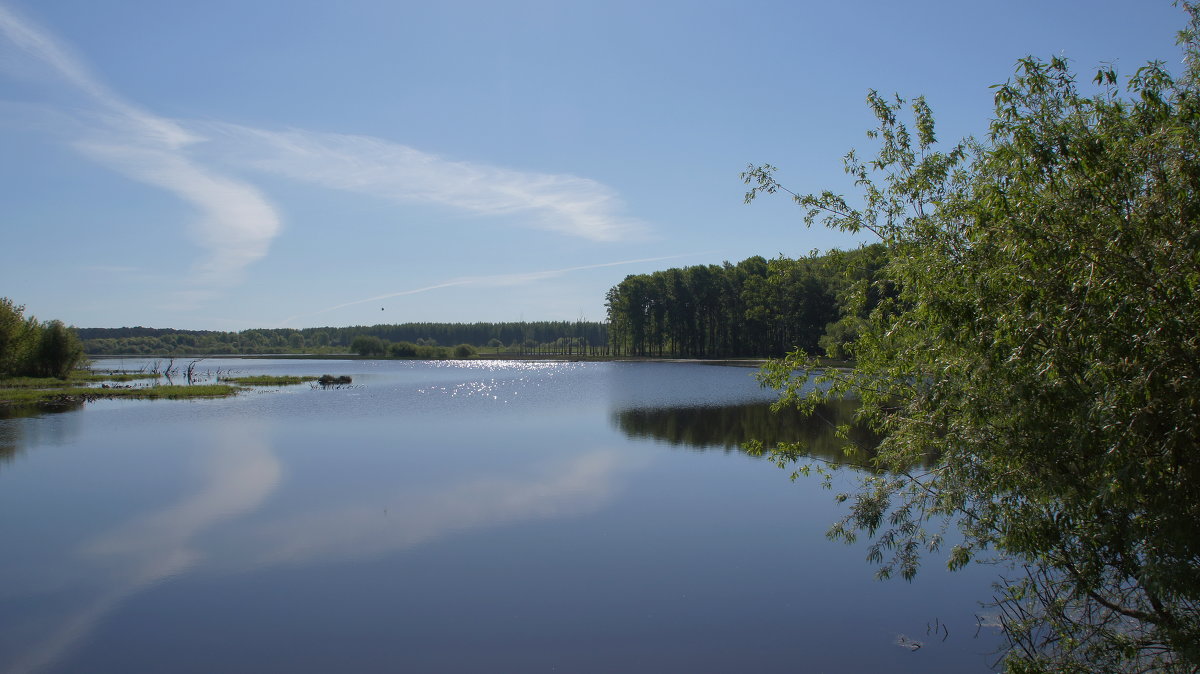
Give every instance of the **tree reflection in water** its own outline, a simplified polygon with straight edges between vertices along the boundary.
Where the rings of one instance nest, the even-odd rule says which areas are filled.
[[[0,470],[24,453],[24,448],[33,441],[40,440],[50,443],[60,443],[73,434],[77,426],[77,420],[58,420],[52,424],[27,424],[24,420],[33,418],[74,411],[81,408],[84,404],[80,401],[53,406],[21,405],[5,406],[0,404]],[[36,434],[34,438],[26,437],[31,430]]]
[[[805,415],[794,409],[771,410],[770,402],[713,406],[696,406],[657,408],[633,408],[614,411],[611,416],[612,423],[630,438],[646,439],[697,450],[722,449],[726,451],[745,451],[744,444],[754,440],[760,441],[765,449],[769,449],[781,442],[803,443],[809,456],[837,464],[869,468],[879,437],[867,429],[852,424],[858,401],[844,400],[821,404],[812,416]],[[849,440],[837,437],[837,426],[850,424]],[[849,442],[860,450],[849,457],[844,450]]]

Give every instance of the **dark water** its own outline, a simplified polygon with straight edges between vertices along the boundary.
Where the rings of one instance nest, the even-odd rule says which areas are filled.
[[[947,574],[935,558],[914,583],[874,581],[862,547],[830,542],[822,534],[840,512],[816,479],[791,483],[786,472],[735,449],[745,438],[806,439],[839,462],[826,426],[772,417],[750,369],[682,364],[204,360],[200,369],[235,369],[245,373],[349,374],[354,387],[319,391],[304,385],[209,401],[100,401],[66,413],[0,420],[0,671],[93,672],[612,672],[861,672],[988,671],[995,639],[986,627],[976,639],[977,600],[988,598],[988,568]],[[900,634],[926,643],[916,652],[895,645]],[[926,636],[934,620],[948,626],[949,638]]]

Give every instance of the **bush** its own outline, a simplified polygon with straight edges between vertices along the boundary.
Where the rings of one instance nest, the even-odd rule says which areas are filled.
[[[353,352],[365,357],[383,357],[387,355],[389,350],[387,343],[378,337],[365,335],[361,335],[354,338],[350,348]]]
[[[418,348],[415,344],[405,341],[394,343],[390,346],[389,352],[392,357],[403,358],[412,358],[417,356]]]
[[[33,316],[27,319],[23,316],[24,306],[14,304],[9,298],[0,298],[0,377],[21,376],[31,376],[64,378],[85,359],[82,344],[74,330],[67,327],[60,321],[55,320],[40,325]]]

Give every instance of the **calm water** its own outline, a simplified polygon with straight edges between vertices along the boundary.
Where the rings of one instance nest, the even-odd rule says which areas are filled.
[[[986,628],[976,639],[977,600],[988,598],[989,568],[947,574],[934,559],[914,583],[874,581],[862,547],[830,542],[822,534],[840,512],[815,478],[792,483],[786,471],[735,450],[743,439],[824,432],[793,420],[772,421],[751,369],[686,364],[207,360],[200,369],[237,369],[240,373],[351,374],[354,387],[319,391],[304,385],[209,401],[100,401],[71,412],[0,421],[0,671],[91,672],[665,672],[987,672],[996,639]],[[916,652],[895,645],[900,634],[926,643]],[[949,638],[926,636],[935,620],[948,626]]]

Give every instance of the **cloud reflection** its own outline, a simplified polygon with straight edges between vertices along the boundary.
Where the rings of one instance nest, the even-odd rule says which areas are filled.
[[[253,425],[226,426],[211,442],[198,467],[201,488],[167,508],[139,515],[86,542],[78,550],[78,563],[64,587],[85,586],[83,598],[6,671],[34,673],[57,662],[133,595],[163,581],[188,573],[240,573],[271,567],[370,558],[407,549],[458,532],[517,521],[573,516],[597,510],[610,500],[617,487],[617,476],[631,464],[615,451],[598,450],[537,464],[516,475],[483,475],[415,489],[408,485],[384,488],[375,493],[357,494],[354,501],[275,519],[242,520],[240,527],[229,522],[258,509],[280,484],[284,469],[268,443],[266,428]]]
[[[489,475],[465,480],[456,484],[431,486],[415,491],[407,487],[345,505],[298,515],[289,519],[269,522],[241,533],[235,544],[252,553],[234,558],[255,567],[362,559],[411,548],[455,532],[518,521],[571,516],[594,511],[610,500],[616,489],[616,477],[629,462],[613,451],[596,450],[567,460],[542,464],[528,475],[514,477]]]
[[[164,510],[147,513],[96,537],[83,545],[78,555],[91,581],[102,588],[70,615],[47,637],[33,646],[9,671],[16,672],[33,672],[52,664],[92,631],[102,618],[132,595],[158,582],[186,571],[203,556],[193,542],[198,535],[219,523],[256,508],[278,485],[282,471],[265,438],[264,429],[256,426],[223,426],[199,467],[202,486],[198,491]]]

